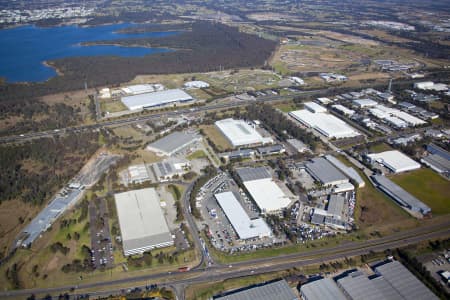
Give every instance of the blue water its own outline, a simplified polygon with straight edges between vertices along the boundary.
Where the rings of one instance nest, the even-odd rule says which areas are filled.
[[[129,24],[115,24],[92,27],[86,27],[68,26],[44,28],[32,26],[25,26],[9,29],[0,30],[0,77],[4,77],[9,82],[21,82],[25,81],[34,82],[39,82],[44,81],[56,75],[55,69],[44,66],[42,62],[59,58],[78,56],[91,56],[108,55],[129,57],[143,56],[149,54],[171,51],[169,49],[134,47],[125,47],[108,45],[82,46],[79,43],[103,40],[110,40],[128,38],[153,37],[159,37],[177,34],[177,32],[157,32],[137,34],[121,34],[115,32],[123,28],[133,26]]]

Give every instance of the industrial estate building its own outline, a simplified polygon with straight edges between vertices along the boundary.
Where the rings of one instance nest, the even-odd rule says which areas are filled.
[[[448,160],[441,156],[435,154],[431,154],[421,159],[421,162],[428,166],[435,171],[447,177],[450,177],[450,160]]]
[[[307,172],[317,181],[321,183],[322,185],[326,186],[330,186],[337,185],[349,182],[349,179],[341,172],[336,168],[326,159],[322,157],[316,157],[310,161],[305,164]]]
[[[392,150],[378,153],[369,154],[366,156],[370,159],[371,163],[377,162],[377,163],[381,164],[390,170],[394,173],[399,173],[418,169],[421,167],[419,163],[410,158],[401,152],[397,150]]]
[[[425,215],[431,213],[431,209],[425,204],[421,201],[412,195],[390,180],[384,176],[380,175],[374,175],[370,177],[374,180],[374,181],[379,189],[386,193],[386,194],[392,198],[401,206],[415,212]]]
[[[78,188],[74,188],[64,189],[59,194],[64,193],[64,195],[59,195],[52,200],[24,229],[22,232],[23,239],[19,240],[17,246],[27,247],[52,225],[54,221],[70,207],[74,205],[78,201],[82,195],[82,187]]]
[[[273,139],[270,137],[263,137],[255,128],[255,127],[242,120],[235,120],[231,118],[220,120],[215,122],[215,125],[230,143],[233,147],[233,148],[245,146],[254,146],[264,144],[268,144],[273,143]]]
[[[208,88],[210,85],[206,82],[196,80],[198,81],[190,81],[185,83],[184,86],[187,89],[191,89]]]
[[[121,88],[121,89],[125,94],[130,95],[135,95],[147,93],[150,93],[164,90],[165,87],[161,84],[138,84],[136,85],[132,85]]]
[[[372,115],[388,124],[389,125],[398,129],[402,129],[409,126],[413,127],[423,125],[427,123],[427,122],[423,120],[398,109],[392,108],[379,104],[369,109],[369,111]]]
[[[357,186],[361,188],[365,186],[365,182],[363,179],[355,169],[351,167],[349,167],[345,165],[340,161],[338,159],[331,155],[326,155],[325,158],[338,169],[344,174],[352,180]]]
[[[370,276],[359,270],[350,270],[333,278],[316,278],[312,281],[301,286],[300,291],[301,295],[304,300],[342,300],[346,299],[355,300],[377,300],[384,299],[388,300],[405,299],[438,299],[433,293],[404,266],[399,261],[387,261],[375,265],[371,268],[375,274]]]
[[[243,168],[235,170],[252,198],[255,202],[262,213],[275,213],[289,206],[291,202],[291,200],[275,182],[274,182],[270,173],[267,169],[263,167],[257,168]]]
[[[239,238],[240,239],[244,240],[252,238],[258,238],[269,237],[273,234],[270,229],[266,223],[262,218],[250,219],[250,218],[242,206],[236,198],[233,192],[225,192],[223,193],[215,194],[214,196],[230,222]]]
[[[173,240],[160,205],[160,199],[154,187],[120,193],[114,195],[122,239],[124,255],[127,256],[135,254],[141,254],[152,249],[170,246],[174,244]]]
[[[182,90],[178,89],[167,90],[154,92],[137,94],[135,95],[122,97],[121,102],[130,110],[136,110],[155,107],[164,106],[171,104],[181,103],[185,102],[194,101],[193,97],[188,94]]]
[[[152,170],[156,180],[160,182],[169,181],[167,180],[173,179],[174,176],[181,176],[186,173],[191,164],[188,160],[177,158],[170,158],[160,162],[154,163],[150,166],[152,166]]]
[[[277,281],[271,282],[249,287],[240,289],[239,290],[226,292],[221,295],[215,296],[212,298],[215,300],[247,300],[251,299],[258,300],[300,300],[294,293],[289,286],[285,280],[279,280]]]
[[[321,278],[323,279],[316,280],[308,283],[301,286],[300,291],[303,300],[348,300],[343,293],[338,287],[334,281],[330,278]]]
[[[290,112],[289,115],[304,125],[308,127],[312,128],[316,130],[323,135],[329,138],[347,138],[354,137],[360,135],[357,131],[348,125],[343,121],[336,117],[327,113],[325,108],[319,105],[314,103],[314,106],[310,105],[309,104],[308,109],[299,110]],[[320,109],[316,106],[319,106],[323,109]]]
[[[160,156],[171,156],[180,151],[187,148],[193,144],[202,140],[202,137],[196,133],[188,132],[184,132],[176,131],[148,145],[146,149],[155,153]]]

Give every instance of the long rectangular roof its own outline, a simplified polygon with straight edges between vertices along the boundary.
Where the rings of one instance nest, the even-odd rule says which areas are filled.
[[[438,297],[432,293],[429,289],[398,261],[393,261],[377,267],[375,269],[376,272],[383,276],[396,291],[405,299],[424,299],[431,300],[438,299]]]
[[[378,185],[378,187],[386,193],[403,206],[410,208],[415,211],[418,211],[424,214],[431,212],[431,210],[428,206],[418,199],[393,182],[384,176],[380,175],[374,175],[370,177],[375,180]]]
[[[421,159],[421,161],[430,166],[434,168],[439,170],[441,172],[446,173],[450,173],[450,161],[441,156],[440,156],[436,154],[431,154],[426,157]]]
[[[291,202],[289,198],[275,182],[270,178],[265,178],[249,181],[245,181],[244,185],[259,208],[262,212],[266,212],[268,213],[282,209],[287,207]]]
[[[394,172],[398,173],[418,169],[420,168],[420,164],[401,152],[397,150],[389,150],[391,151],[386,151],[378,153],[368,154],[369,158],[382,164]]]
[[[135,249],[142,249],[154,246],[173,242],[172,237],[170,232],[160,205],[160,198],[154,188],[146,188],[144,189],[136,190],[120,193],[114,195],[123,243],[124,252],[127,253],[131,252]]]
[[[178,89],[170,89],[172,90],[157,91],[159,92],[144,93],[136,95],[122,97],[122,102],[131,110],[139,109],[149,107],[164,105],[174,102],[180,102],[193,100],[192,96],[191,96],[182,90]]]
[[[355,271],[337,280],[338,283],[346,293],[353,300],[377,300],[384,299],[383,295],[366,275],[359,271]]]
[[[176,152],[179,151],[190,144],[198,140],[200,140],[200,136],[198,134],[194,133],[176,131],[158,140],[151,143],[146,148],[150,150],[155,150],[163,153],[166,155],[171,155]]]
[[[305,284],[301,286],[300,290],[303,296],[304,295],[306,299],[311,300],[345,300],[347,299],[343,293],[338,287],[336,283],[330,278],[325,278],[319,280],[313,281]]]
[[[253,287],[241,289],[238,291],[232,291],[227,293],[223,296],[216,296],[212,299],[219,300],[275,300],[300,300],[293,292],[285,280],[281,280],[279,281],[273,282]]]
[[[228,139],[231,144],[235,147],[246,145],[268,143],[274,141],[270,138],[265,138],[260,135],[257,130],[242,120],[235,120],[231,118],[220,120],[215,122],[215,124],[226,138]]]
[[[300,122],[316,130],[327,137],[332,138],[345,138],[358,136],[359,134],[356,130],[340,119],[334,116],[327,113],[313,113],[310,111],[305,109],[291,112],[288,114]]]
[[[322,184],[326,185],[344,182],[349,179],[342,173],[326,159],[322,157],[317,157],[306,163],[306,168],[309,173],[317,180],[321,182]]]
[[[271,231],[265,221],[261,218],[254,219],[250,219],[248,215],[236,198],[232,192],[225,192],[214,195],[216,199],[226,215],[239,237],[241,239],[247,239],[256,237],[271,236]]]
[[[348,167],[345,165],[338,159],[331,155],[325,155],[326,159],[347,176],[349,177],[357,183],[359,187],[363,187],[365,185],[365,181],[363,179],[355,169],[351,167]]]

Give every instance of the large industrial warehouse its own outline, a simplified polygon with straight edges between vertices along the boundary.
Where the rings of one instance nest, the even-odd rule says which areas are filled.
[[[418,199],[384,176],[380,175],[374,175],[370,177],[376,182],[379,189],[380,189],[396,201],[398,204],[415,212],[418,212],[424,215],[431,213],[431,208]]]
[[[256,238],[268,237],[272,235],[272,233],[270,229],[266,223],[262,218],[250,219],[248,215],[241,205],[232,192],[226,192],[222,193],[216,194],[214,196],[230,222],[240,239],[244,240],[252,238]]]
[[[155,107],[169,105],[167,104],[172,104],[186,102],[194,100],[190,95],[183,91],[179,89],[170,89],[172,90],[167,90],[140,94],[129,96],[122,97],[122,101],[125,106],[130,110],[136,110]]]
[[[149,144],[146,149],[155,153],[160,156],[170,156],[188,147],[193,144],[202,140],[202,137],[196,133],[176,131],[156,141]]]
[[[291,202],[291,200],[273,180],[269,172],[263,167],[258,168],[246,168],[238,169],[237,172],[245,187],[263,214],[264,213],[275,213],[289,206]]]
[[[301,123],[316,130],[323,135],[329,138],[347,138],[354,137],[360,135],[357,131],[338,118],[330,114],[322,112],[318,112],[314,113],[306,109],[302,109],[304,110],[293,111],[288,114]]]
[[[222,295],[215,296],[211,299],[218,300],[247,300],[251,299],[258,300],[299,300],[285,280],[278,280],[243,289],[239,289],[235,291],[224,292]]]
[[[372,267],[373,274],[367,276],[366,272],[359,270],[352,270],[343,273],[333,278],[326,278],[318,279],[302,285],[300,291],[303,300],[328,300],[361,299],[371,300],[388,299],[439,299],[431,291],[404,266],[399,261],[386,261],[377,264]]]
[[[367,157],[370,158],[371,162],[372,163],[376,162],[383,165],[394,173],[399,173],[418,169],[422,166],[418,163],[406,155],[397,150],[391,150],[387,151],[378,153],[368,154]]]
[[[347,177],[340,171],[328,160],[322,157],[317,157],[308,162],[305,164],[307,172],[317,181],[321,183],[322,185],[326,186],[330,186],[337,185],[350,182],[348,177]]]
[[[174,243],[163,213],[161,209],[159,196],[154,188],[147,188],[143,189],[119,193],[114,195],[122,238],[123,248],[125,256],[136,254],[140,254],[151,249],[165,247],[173,245]]]
[[[249,146],[273,143],[273,139],[269,137],[264,137],[252,126],[242,120],[235,120],[231,118],[220,120],[215,122],[216,126],[226,138],[234,148],[242,146]]]

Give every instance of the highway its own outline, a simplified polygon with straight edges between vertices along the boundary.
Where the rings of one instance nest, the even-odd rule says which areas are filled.
[[[194,115],[203,112],[221,109],[230,108],[248,105],[252,103],[270,102],[287,100],[300,95],[320,94],[328,91],[328,89],[320,89],[322,90],[301,91],[288,95],[281,96],[277,95],[263,96],[255,99],[243,100],[236,100],[232,102],[208,105],[162,112],[153,113],[142,116],[135,116],[121,119],[109,120],[87,125],[83,125],[57,129],[37,132],[24,133],[24,134],[0,137],[0,143],[4,144],[25,141],[45,137],[50,137],[58,135],[62,135],[73,132],[74,133],[79,133],[84,131],[121,125],[128,125],[158,119],[162,117],[176,117],[182,115]]]
[[[165,285],[173,287],[190,285],[200,283],[218,281],[231,278],[276,271],[309,265],[368,253],[372,251],[377,252],[429,240],[450,236],[450,220],[437,224],[432,224],[380,238],[358,242],[346,242],[332,248],[324,248],[280,256],[249,260],[235,263],[228,265],[216,264],[209,268],[195,268],[187,272],[174,272],[143,275],[108,281],[79,284],[74,292],[70,292],[74,285],[48,288],[29,289],[0,292],[0,298],[8,298],[34,295],[58,294],[62,293],[77,294],[83,293],[84,289],[96,289],[95,293],[88,292],[92,295],[105,295],[119,291],[116,286],[126,284],[131,288],[136,286],[136,283],[145,281],[154,284]],[[179,294],[178,298],[183,297]]]

